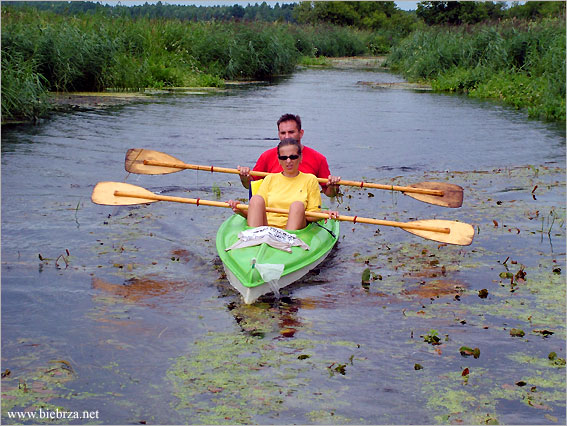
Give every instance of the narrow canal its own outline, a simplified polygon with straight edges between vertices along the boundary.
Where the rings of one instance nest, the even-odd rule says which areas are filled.
[[[379,70],[303,69],[278,82],[230,86],[218,92],[154,94],[122,106],[86,109],[56,116],[38,125],[2,128],[2,423],[40,423],[37,419],[14,419],[15,412],[91,412],[90,423],[119,424],[436,424],[440,423],[565,424],[565,128],[527,119],[525,115],[497,104],[383,84],[403,82],[402,78]],[[163,194],[224,201],[248,196],[235,175],[191,171],[155,176],[127,174],[123,159],[128,148],[146,148],[168,153],[188,163],[227,167],[252,166],[261,152],[277,144],[276,121],[285,112],[301,115],[305,132],[303,143],[325,153],[333,173],[346,179],[406,185],[423,181],[443,181],[464,187],[464,206],[449,210],[387,191],[343,187],[343,197],[323,201],[342,213],[388,220],[445,219],[471,223],[477,232],[471,247],[449,246],[422,239],[398,229],[343,223],[339,243],[327,261],[306,278],[282,291],[282,299],[265,298],[246,306],[224,278],[215,247],[215,232],[231,211],[163,202],[140,206],[116,207],[94,205],[89,198],[98,181],[125,181]],[[361,275],[368,267],[374,280],[362,287]]]

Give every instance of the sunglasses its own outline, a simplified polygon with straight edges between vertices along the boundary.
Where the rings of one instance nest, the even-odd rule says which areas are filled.
[[[286,161],[288,158],[292,160],[296,160],[301,156],[293,154],[295,155],[284,156],[282,155],[278,155],[279,160],[284,161]]]

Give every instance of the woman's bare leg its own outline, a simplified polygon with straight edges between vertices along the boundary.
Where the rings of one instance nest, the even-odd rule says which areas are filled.
[[[250,199],[247,218],[247,222],[249,226],[254,227],[264,226],[268,225],[266,213],[265,201],[261,195],[255,195]]]
[[[303,203],[304,202],[296,201],[291,204],[289,211],[288,219],[286,229],[293,230],[303,229],[306,226],[305,207]]]

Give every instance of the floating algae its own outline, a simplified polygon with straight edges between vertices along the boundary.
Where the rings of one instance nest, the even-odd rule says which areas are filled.
[[[349,342],[324,343],[305,339],[277,339],[271,340],[257,337],[222,333],[208,335],[206,340],[197,341],[190,354],[177,358],[167,374],[173,388],[173,393],[178,399],[173,408],[186,417],[187,423],[228,424],[265,422],[278,416],[281,412],[302,406],[304,412],[312,412],[312,407],[322,405],[316,401],[324,400],[325,405],[339,408],[345,404],[343,392],[326,388],[323,382],[317,391],[311,387],[310,373],[318,370],[323,378],[327,367],[331,364],[329,360],[319,357],[317,348],[321,346],[346,345],[355,349],[356,344]],[[342,417],[343,421],[348,423],[348,419]],[[306,419],[299,419],[301,424]]]

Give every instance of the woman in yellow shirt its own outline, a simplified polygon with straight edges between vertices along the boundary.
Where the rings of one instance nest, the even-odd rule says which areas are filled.
[[[298,169],[301,159],[301,148],[295,139],[288,138],[281,141],[278,146],[278,160],[283,170],[281,173],[270,174],[264,179],[257,192],[250,200],[247,212],[236,208],[238,202],[234,200],[228,201],[234,212],[247,218],[248,226],[255,227],[268,225],[292,230],[304,228],[308,222],[319,220],[315,218],[306,217],[305,212],[319,212],[321,207],[321,199],[319,183],[315,175],[302,173]],[[288,210],[288,215],[276,213],[266,213],[266,207],[278,208]],[[333,219],[338,217],[338,211],[329,211],[329,217]]]

